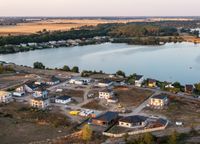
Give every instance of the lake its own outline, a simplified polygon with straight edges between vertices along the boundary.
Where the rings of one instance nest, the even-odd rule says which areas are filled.
[[[13,62],[17,64],[22,65],[32,66],[35,61],[42,62],[46,67],[57,68],[63,67],[63,65],[75,66],[79,66],[80,70],[102,70],[108,73],[114,73],[118,70],[122,70],[129,74],[136,73],[145,75],[146,79],[147,77],[154,78],[159,80],[172,81],[178,81],[184,84],[188,83],[193,83],[200,82],[200,44],[187,43],[186,42],[182,43],[168,43],[164,45],[158,46],[144,46],[121,44],[117,44],[107,43],[96,45],[79,46],[66,48],[45,49],[19,53],[3,55],[0,55],[0,61]]]

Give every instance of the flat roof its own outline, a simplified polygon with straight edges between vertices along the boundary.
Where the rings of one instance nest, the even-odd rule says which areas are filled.
[[[152,96],[152,98],[157,99],[166,99],[167,97],[167,95],[154,95],[156,96]]]
[[[117,112],[113,112],[109,111],[101,115],[96,118],[93,119],[100,120],[104,121],[109,122],[116,118],[117,116],[118,118],[118,113]]]
[[[133,123],[137,123],[146,121],[148,117],[143,116],[139,115],[135,115],[131,116],[125,117],[119,120],[120,122]]]
[[[71,98],[70,96],[60,96],[55,99],[63,100],[67,100]]]

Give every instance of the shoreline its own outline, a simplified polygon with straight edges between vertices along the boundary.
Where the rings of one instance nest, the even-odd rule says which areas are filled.
[[[169,42],[165,41],[166,42],[162,41],[161,41],[157,44],[158,43],[154,44],[147,44],[141,43],[141,44],[139,43],[137,44],[125,42],[121,41],[123,42],[113,42],[113,40],[104,40],[101,42],[88,43],[84,43],[73,45],[56,46],[43,47],[42,48],[39,46],[31,46],[27,49],[23,50],[19,50],[15,52],[3,52],[3,54],[0,50],[0,56],[2,55],[13,54],[26,52],[38,50],[49,49],[66,48],[73,48],[77,46],[81,46],[96,45],[107,43],[120,44],[134,45],[141,46],[155,46],[164,45],[168,43],[181,43],[185,42],[197,44],[200,44],[200,38],[194,38],[193,36],[189,36],[185,38],[183,35],[183,37],[179,37],[183,39],[180,41],[167,41]],[[7,47],[11,46],[16,48],[18,46],[16,45],[10,45]],[[3,46],[3,48],[5,48],[8,46]],[[40,43],[37,43],[37,45],[40,45]],[[28,47],[26,46],[25,46],[23,47]],[[144,38],[146,38],[145,36]],[[57,42],[59,42],[58,40]],[[26,45],[28,45],[27,43]],[[1,45],[0,47],[1,49]]]

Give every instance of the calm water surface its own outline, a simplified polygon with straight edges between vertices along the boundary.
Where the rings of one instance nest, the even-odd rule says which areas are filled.
[[[17,64],[22,65],[32,66],[35,61],[39,61],[45,64],[45,66],[54,68],[57,67],[61,67],[64,65],[75,66],[79,66],[81,70],[85,69],[90,70],[102,70],[109,73],[113,73],[120,69],[124,71],[128,74],[136,73],[145,75],[145,77],[149,77],[161,80],[172,81],[179,81],[183,83],[193,83],[200,82],[200,45],[198,44],[196,45],[192,43],[170,43],[160,46],[141,46],[121,44],[116,44],[106,43],[104,44],[96,45],[80,46],[68,48],[46,49],[42,50],[38,50],[14,54],[0,55],[0,60],[9,62],[13,62]]]

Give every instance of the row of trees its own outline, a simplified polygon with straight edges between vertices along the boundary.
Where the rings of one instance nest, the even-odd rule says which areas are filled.
[[[149,24],[144,25],[130,24],[127,25],[119,26],[115,28],[109,32],[109,35],[113,37],[136,37],[153,36],[178,36],[178,32],[176,28],[174,27],[163,27],[152,25],[147,25]]]
[[[61,67],[59,70],[66,71],[66,72],[70,72],[79,73],[79,67],[75,66],[70,69],[70,67],[66,65],[64,65],[62,69]],[[40,62],[36,62],[33,64],[33,68],[36,69],[48,69],[50,68],[46,68],[44,64]]]

